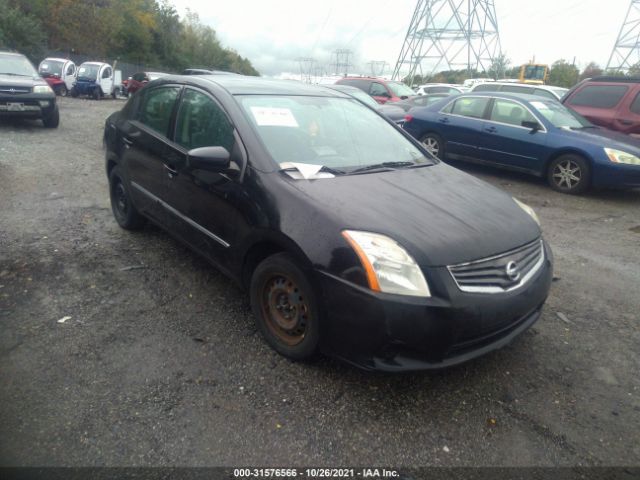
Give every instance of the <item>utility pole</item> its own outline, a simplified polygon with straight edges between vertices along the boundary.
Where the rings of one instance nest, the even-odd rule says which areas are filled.
[[[627,73],[632,67],[637,66],[640,62],[640,0],[632,0],[614,46],[605,70],[612,72],[618,72]]]
[[[411,84],[415,75],[431,76],[438,71],[447,70],[466,69],[469,74],[476,71],[487,71],[495,59],[502,55],[494,0],[418,0],[393,72],[393,78],[399,80],[406,76]]]
[[[300,76],[300,80],[305,83],[312,83],[311,77],[312,78],[315,60],[310,57],[299,57],[295,59],[299,63]]]

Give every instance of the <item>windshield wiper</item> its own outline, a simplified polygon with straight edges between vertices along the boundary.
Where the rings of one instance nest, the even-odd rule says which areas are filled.
[[[355,174],[374,171],[379,170],[383,171],[399,167],[410,167],[418,165],[413,162],[407,161],[399,161],[395,162],[383,162],[378,164],[374,164],[365,166],[349,171],[348,174]]]
[[[8,72],[0,72],[1,75],[17,76],[26,77],[31,77],[32,75],[23,74]]]

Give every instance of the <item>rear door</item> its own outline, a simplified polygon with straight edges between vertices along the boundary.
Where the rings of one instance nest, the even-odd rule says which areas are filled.
[[[145,95],[140,100],[140,105],[132,120],[126,121],[122,128],[122,140],[125,144],[122,157],[131,186],[130,190],[137,207],[146,214],[160,224],[165,225],[166,221],[165,209],[163,205],[168,199],[165,180],[167,173],[165,162],[169,141],[167,137],[172,123],[180,87],[171,85],[157,87],[150,90],[145,90]]]
[[[228,249],[233,241],[235,234],[237,212],[236,207],[241,191],[239,180],[240,163],[244,163],[241,145],[229,118],[218,102],[208,93],[192,87],[185,87],[176,116],[174,139],[168,150],[167,161],[166,190],[170,207],[168,212],[169,228],[190,245],[222,267],[228,263]],[[187,168],[187,154],[189,150],[208,146],[222,146],[230,152],[232,161],[237,168],[226,172],[214,172]]]
[[[524,104],[511,100],[495,98],[491,105],[488,119],[483,124],[479,145],[480,157],[484,161],[497,164],[512,169],[538,173],[542,168],[546,152],[546,145],[547,135],[542,124]],[[532,132],[532,128],[523,126],[522,122],[534,122],[539,124],[542,129]]]
[[[614,119],[614,128],[619,131],[629,134],[640,134],[640,84],[636,84],[627,95],[622,102],[617,114]]]
[[[446,155],[454,159],[458,158],[463,159],[467,158],[472,159],[479,158],[479,149],[480,137],[486,112],[491,99],[490,97],[461,97],[446,106],[436,118],[440,126],[439,130],[445,144]]]
[[[594,84],[586,83],[571,94],[563,103],[585,117],[593,123],[597,125],[612,129],[617,129],[616,117],[623,99],[630,89],[629,85],[617,83],[600,84]]]

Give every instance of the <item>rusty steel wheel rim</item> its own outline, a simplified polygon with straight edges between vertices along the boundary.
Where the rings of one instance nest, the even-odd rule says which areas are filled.
[[[261,306],[263,317],[270,332],[286,345],[293,346],[300,344],[304,339],[310,319],[310,309],[305,295],[296,283],[288,276],[284,274],[273,274],[263,285],[261,299]]]

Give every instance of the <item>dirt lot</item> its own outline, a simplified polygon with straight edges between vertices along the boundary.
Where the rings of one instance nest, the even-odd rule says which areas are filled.
[[[600,192],[577,198],[554,193],[539,180],[512,174],[466,167],[467,171],[509,191],[536,209],[556,258],[556,277],[544,315],[537,325],[505,350],[446,372],[393,375],[364,373],[327,358],[311,365],[291,363],[270,350],[255,331],[246,296],[212,267],[155,227],[134,235],[118,228],[110,213],[101,142],[104,119],[123,102],[61,99],[61,128],[47,131],[36,122],[0,123],[0,465],[390,465],[640,465],[640,191]]]

